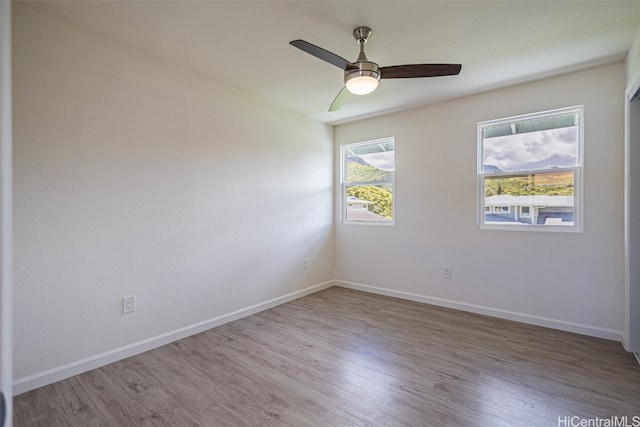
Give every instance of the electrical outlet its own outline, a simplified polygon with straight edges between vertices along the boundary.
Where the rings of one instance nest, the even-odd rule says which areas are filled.
[[[309,259],[305,258],[303,262],[303,266],[304,270],[308,270],[309,269],[309,265],[310,265]]]
[[[136,299],[135,295],[129,295],[131,296],[126,296],[122,298],[122,314],[126,314],[135,312],[136,306]]]
[[[443,269],[443,278],[450,279],[451,279],[452,275],[452,267],[450,266],[444,266]]]

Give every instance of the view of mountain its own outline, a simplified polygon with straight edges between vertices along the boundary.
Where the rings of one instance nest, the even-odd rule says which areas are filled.
[[[379,169],[366,162],[365,160],[358,156],[350,156],[347,160],[347,182],[378,181],[388,181],[393,177],[394,171],[387,171]]]
[[[496,166],[483,164],[483,173],[488,173],[503,172],[501,169]]]
[[[350,187],[347,192],[347,195],[356,197],[362,200],[366,200],[372,203],[368,206],[368,210],[384,217],[388,219],[392,218],[392,190],[391,186],[386,184],[375,186],[364,186]],[[367,182],[376,181],[391,182],[394,172],[379,169],[368,163],[362,158],[358,156],[350,156],[347,160],[347,183]]]

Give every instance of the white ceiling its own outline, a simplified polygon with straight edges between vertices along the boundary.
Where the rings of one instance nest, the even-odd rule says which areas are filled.
[[[22,1],[29,7],[202,74],[233,87],[324,122],[334,124],[383,113],[432,103],[602,64],[623,60],[634,36],[640,28],[640,1],[309,1]],[[289,45],[289,41],[300,38],[354,61],[359,50],[351,31],[358,25],[369,25],[374,31],[366,47],[368,58],[382,66],[416,63],[462,63],[460,76],[419,79],[383,80],[376,92],[365,96],[355,96],[338,112],[328,113],[327,108],[343,85],[342,70],[321,61]]]

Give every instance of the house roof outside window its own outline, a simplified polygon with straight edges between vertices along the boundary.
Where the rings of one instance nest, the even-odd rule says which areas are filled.
[[[574,196],[556,196],[542,195],[516,196],[503,194],[491,196],[485,198],[485,206],[526,206],[543,208],[546,207],[574,207]]]
[[[350,204],[356,203],[357,204],[368,205],[372,203],[372,202],[366,200],[358,199],[357,197],[353,196],[348,196],[347,198],[347,202]]]

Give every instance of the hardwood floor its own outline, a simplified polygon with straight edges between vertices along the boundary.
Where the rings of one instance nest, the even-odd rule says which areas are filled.
[[[570,426],[568,417],[577,416],[573,422],[591,418],[629,417],[626,422],[640,421],[640,365],[618,343],[432,306],[334,287],[286,304],[72,378],[15,397],[15,426],[453,426]]]

